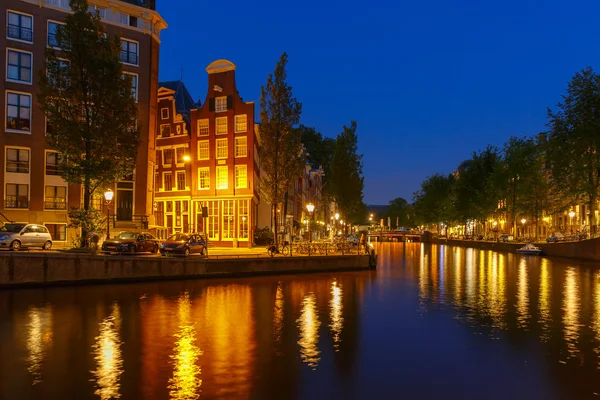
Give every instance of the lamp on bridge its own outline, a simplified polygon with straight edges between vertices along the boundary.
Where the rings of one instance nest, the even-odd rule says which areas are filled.
[[[107,233],[106,240],[110,239],[110,207],[114,194],[114,193],[110,188],[104,193],[104,197],[106,202],[105,203],[107,207]]]

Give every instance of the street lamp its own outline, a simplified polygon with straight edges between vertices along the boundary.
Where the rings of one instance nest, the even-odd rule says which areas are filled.
[[[309,214],[309,242],[312,242],[312,225],[311,223],[313,212],[315,208],[314,204],[310,203],[309,202],[306,206],[307,210]]]
[[[575,212],[574,211],[570,211],[568,215],[569,215],[570,219],[570,227],[571,235],[573,232],[573,217],[575,216]]]
[[[524,233],[524,226],[526,222],[526,220],[524,217],[522,220],[521,218],[522,228],[523,236],[525,236]]]
[[[183,157],[184,162],[188,162],[191,161],[191,157],[187,154],[186,153]]]
[[[112,201],[114,194],[114,192],[109,188],[104,194],[105,202],[106,200],[107,212],[107,234],[106,239],[109,240],[110,238],[110,205]]]

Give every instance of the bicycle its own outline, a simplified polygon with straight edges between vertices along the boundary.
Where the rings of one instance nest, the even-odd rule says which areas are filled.
[[[272,244],[267,247],[267,252],[269,256],[273,257],[277,254],[282,254],[283,256],[287,256],[291,254],[291,245],[286,241],[284,241],[282,246],[283,247],[279,248],[274,244]]]

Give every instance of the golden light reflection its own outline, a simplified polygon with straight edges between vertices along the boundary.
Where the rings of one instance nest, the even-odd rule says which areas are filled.
[[[465,262],[466,274],[466,299],[469,309],[473,310],[475,303],[476,282],[475,278],[476,270],[474,263],[474,257],[475,249],[468,249],[464,252],[466,252]]]
[[[517,321],[519,326],[525,329],[530,318],[529,313],[529,307],[528,284],[529,286],[528,278],[527,263],[525,258],[521,258],[519,264],[517,286],[517,302],[516,306],[517,312]]]
[[[42,365],[48,348],[52,346],[52,307],[45,307],[43,308],[31,308],[28,313],[28,317],[29,321],[27,327],[27,342],[26,342],[28,353],[27,361],[28,367],[28,371],[33,375],[33,385],[42,382]]]
[[[565,282],[564,286],[563,313],[564,334],[570,357],[578,353],[579,327],[579,313],[580,309],[579,286],[578,280],[579,276],[579,270],[574,267],[569,267],[566,272]]]
[[[330,318],[331,322],[330,327],[332,332],[334,349],[335,351],[339,351],[339,345],[341,342],[341,334],[343,327],[343,305],[342,301],[343,297],[342,285],[334,281],[332,284],[331,295],[332,293],[332,298],[330,301]]]
[[[456,305],[460,306],[462,302],[462,290],[463,292],[462,283],[462,270],[463,266],[461,258],[462,252],[463,250],[459,248],[454,248],[454,259],[453,263],[454,273],[454,300]],[[465,268],[469,268],[468,264]]]
[[[320,352],[318,348],[319,332],[320,323],[316,306],[316,301],[314,293],[305,296],[302,303],[303,304],[301,314],[297,321],[300,332],[300,337],[298,343],[300,347],[300,354],[303,361],[308,364],[311,368],[316,369],[320,360]]]
[[[100,322],[99,327],[99,335],[95,338],[96,342],[93,347],[94,358],[97,368],[92,373],[96,379],[96,387],[95,394],[102,399],[115,399],[121,397],[120,388],[120,377],[123,372],[123,364],[121,348],[122,343],[119,336],[122,321],[118,304],[113,304],[111,314]]]
[[[428,256],[425,251],[425,245],[421,243],[421,251],[419,263],[419,292],[421,300],[426,299],[429,293],[428,287],[429,283]]]
[[[169,379],[170,398],[180,400],[197,399],[200,395],[200,388],[202,384],[202,380],[200,379],[201,369],[197,364],[198,358],[203,354],[196,344],[196,330],[195,325],[191,321],[191,303],[188,292],[184,292],[178,299],[178,316],[179,328],[178,332],[173,335],[176,339],[174,350],[174,355],[170,356],[173,361],[174,369],[172,378]]]
[[[600,271],[596,271],[594,275],[593,287],[594,293],[594,315],[592,325],[595,334],[596,344],[595,351],[600,354]],[[600,368],[600,363],[598,367]]]
[[[551,320],[551,296],[552,284],[549,263],[547,259],[543,258],[541,261],[540,272],[540,279],[539,308],[541,331],[541,340],[547,341],[549,338]]]
[[[283,314],[284,300],[283,293],[282,289],[281,282],[278,282],[274,307],[273,326],[273,330],[274,340],[277,345],[281,345],[281,339],[283,330],[284,312]]]

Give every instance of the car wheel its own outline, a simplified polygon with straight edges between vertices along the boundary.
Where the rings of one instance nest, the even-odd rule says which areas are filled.
[[[46,241],[43,246],[43,250],[50,250],[52,247],[52,242],[50,241]]]
[[[10,248],[11,250],[16,251],[20,250],[21,246],[21,245],[20,241],[16,240],[11,243]]]
[[[136,253],[136,249],[134,245],[132,245],[129,249],[130,254],[135,255]]]
[[[159,247],[156,243],[153,248],[152,253],[154,254],[158,253],[159,249]]]
[[[185,257],[188,257],[190,254],[190,249],[188,248],[186,248],[184,252]]]

